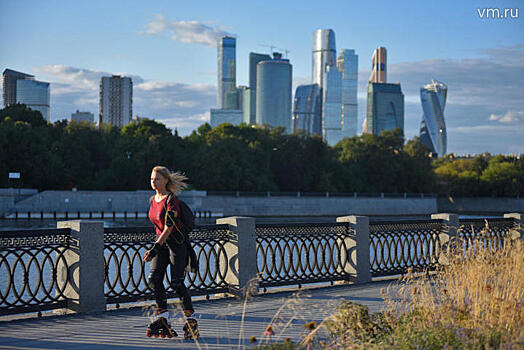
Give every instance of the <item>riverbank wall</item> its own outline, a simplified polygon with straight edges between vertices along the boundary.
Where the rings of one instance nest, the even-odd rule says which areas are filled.
[[[179,196],[194,210],[210,212],[220,216],[318,216],[359,215],[427,215],[438,212],[471,213],[487,213],[524,212],[524,199],[518,198],[439,198],[421,195],[401,195],[390,196],[382,194],[367,196],[356,194],[341,195],[296,193],[278,194],[255,194],[236,192],[224,194],[209,194],[205,191],[185,191]],[[145,213],[149,206],[149,198],[155,193],[151,191],[47,191],[25,190],[16,194],[4,190],[0,192],[0,218],[16,212],[21,213],[46,213],[59,212],[80,213],[95,212],[134,212]]]

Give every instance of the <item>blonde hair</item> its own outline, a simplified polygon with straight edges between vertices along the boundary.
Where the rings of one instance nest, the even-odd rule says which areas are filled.
[[[163,166],[156,166],[151,170],[169,180],[166,185],[166,189],[176,195],[177,195],[181,192],[188,186],[185,182],[188,178],[183,174],[179,171],[175,172],[170,172],[170,170]]]

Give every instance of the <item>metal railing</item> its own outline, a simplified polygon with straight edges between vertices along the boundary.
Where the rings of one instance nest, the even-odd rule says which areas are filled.
[[[142,261],[145,251],[151,248],[156,236],[152,227],[147,227],[142,228],[104,228],[105,283],[105,294],[108,303],[120,303],[154,299],[154,295],[147,282],[149,271],[149,264]],[[188,288],[192,295],[207,295],[228,292],[229,286],[226,281],[226,276],[229,272],[228,257],[226,249],[226,244],[234,244],[235,236],[229,229],[228,225],[208,225],[206,226],[198,226],[189,234],[199,262],[199,271],[195,274],[188,274],[186,280]],[[176,293],[169,287],[166,292],[169,298],[175,297]],[[166,280],[169,286],[170,274],[166,273]]]
[[[70,229],[40,229],[32,230],[2,231],[0,237],[0,315],[29,312],[38,312],[66,307],[68,301],[64,293],[69,286],[69,268],[65,255],[75,251],[75,241],[71,238]]]
[[[356,281],[361,271],[370,272],[372,277],[389,276],[406,273],[407,269],[430,270],[438,267],[440,254],[454,236],[464,250],[475,249],[480,245],[493,249],[503,249],[507,237],[521,236],[520,219],[470,219],[460,221],[458,229],[455,221],[447,219],[374,222],[360,226],[353,223],[263,224],[251,226],[250,232],[237,232],[238,228],[222,225],[197,226],[189,235],[199,261],[199,268],[196,274],[187,274],[186,283],[192,295],[208,295],[230,292],[239,284],[238,268],[245,267],[246,261],[238,261],[239,238],[250,240],[253,254],[246,257],[249,263],[256,263],[252,270],[262,288],[311,283],[343,281]],[[75,301],[72,293],[79,271],[73,262],[79,260],[79,239],[83,233],[65,229],[0,231],[0,315],[51,310],[69,307]],[[143,255],[151,246],[156,237],[151,227],[117,228],[103,228],[99,222],[97,231],[84,234],[98,234],[100,239],[99,253],[103,251],[105,266],[105,282],[98,289],[108,303],[121,303],[155,299],[147,283],[150,266],[142,261]],[[177,296],[172,288],[168,287],[168,298]],[[170,273],[165,275],[169,286]],[[94,255],[95,266],[99,255]],[[367,248],[369,248],[369,262],[367,258]]]
[[[369,227],[370,243],[370,255],[371,273],[373,277],[387,276],[405,273],[408,268],[412,268],[417,270],[432,269],[436,268],[440,245],[439,234],[443,231],[444,227],[443,223],[439,220],[412,220],[408,221],[396,221],[390,222],[370,223]]]
[[[464,250],[473,249],[478,249],[480,244],[484,248],[495,250],[502,249],[507,242],[507,237],[515,227],[516,224],[514,218],[492,218],[488,219],[469,219],[460,221],[460,226],[457,233],[461,245]]]
[[[350,248],[347,239],[355,234],[345,222],[337,224],[269,224],[257,225],[255,230],[257,247],[257,262],[259,283],[260,287],[267,287],[342,280],[354,280],[347,268],[350,258],[348,252]]]

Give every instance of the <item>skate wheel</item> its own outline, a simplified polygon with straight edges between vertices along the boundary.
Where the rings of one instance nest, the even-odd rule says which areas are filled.
[[[159,334],[153,334],[154,337],[157,338],[159,337]]]
[[[163,333],[161,333],[160,336],[161,338],[165,338],[167,336]]]
[[[173,336],[171,333],[168,333],[167,337],[170,338],[174,337]]]
[[[146,336],[149,337],[151,337],[152,336],[151,331],[149,328],[146,332]]]

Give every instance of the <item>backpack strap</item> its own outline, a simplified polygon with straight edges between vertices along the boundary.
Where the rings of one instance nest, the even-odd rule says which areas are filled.
[[[167,220],[169,219],[172,221],[173,225],[178,232],[181,236],[182,237],[180,241],[174,236],[173,237],[178,245],[184,242],[185,237],[184,235],[177,225],[175,219],[172,215],[167,209],[167,203],[172,195],[174,194],[170,192],[170,193],[164,204],[165,216],[165,225],[167,225]]]

